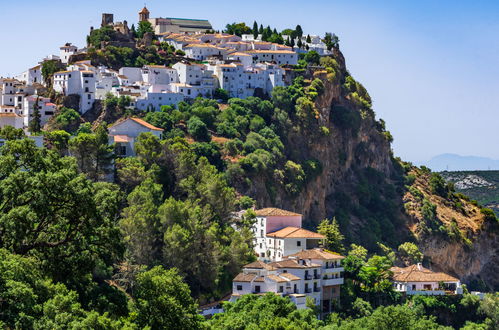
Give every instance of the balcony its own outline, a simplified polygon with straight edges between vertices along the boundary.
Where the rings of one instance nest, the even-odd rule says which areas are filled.
[[[305,274],[305,280],[312,280],[312,275],[307,274],[306,276]]]
[[[321,275],[319,274],[314,274],[314,279],[320,279],[321,277]]]
[[[322,282],[322,286],[343,285],[341,284],[344,284],[344,279],[342,278],[329,278],[327,279],[323,279]]]

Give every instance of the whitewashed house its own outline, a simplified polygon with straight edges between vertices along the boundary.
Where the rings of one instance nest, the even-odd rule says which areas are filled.
[[[160,138],[162,137],[163,129],[154,126],[141,119],[131,117],[119,121],[109,127],[109,134],[110,144],[116,144],[116,151],[118,156],[126,157],[135,155],[135,141],[141,133],[150,133]]]
[[[79,71],[76,70],[72,71],[62,71],[54,73],[54,82],[53,87],[56,92],[66,95],[70,95],[75,94],[80,96],[80,112],[84,113],[91,109],[95,100],[96,82],[96,74],[92,71]]]
[[[434,295],[457,294],[462,294],[462,287],[459,279],[441,272],[434,272],[425,268],[420,263],[403,268],[395,267],[390,268],[393,273],[392,279],[395,290],[410,295]]]
[[[122,80],[123,79],[126,79],[128,84],[133,84],[140,81],[143,81],[142,70],[141,68],[131,67],[123,67],[119,69],[119,76],[123,76]]]
[[[178,74],[176,69],[164,66],[154,65],[146,65],[142,70],[142,81],[149,84],[154,85],[164,85],[179,82]]]
[[[306,308],[306,300],[308,296],[320,308],[323,313],[331,313],[334,301],[338,301],[340,296],[340,287],[343,283],[343,269],[340,261],[345,257],[320,249],[314,249],[301,252],[280,261],[267,263],[262,261],[257,261],[242,267],[242,272],[233,279],[233,289],[231,301],[235,301],[244,294],[263,294],[269,292],[290,298],[299,309]]]
[[[253,226],[253,230],[255,237],[254,244],[255,242],[255,252],[261,261],[267,259],[268,243],[267,234],[274,232],[286,227],[296,227],[300,228],[302,225],[302,215],[300,214],[276,208],[263,208],[265,209],[256,210],[256,221]]]
[[[64,46],[60,47],[60,59],[63,64],[68,64],[69,62],[70,56],[71,56],[77,53],[78,49],[78,48],[70,43],[66,43]]]
[[[253,50],[246,52],[252,56],[255,63],[266,62],[273,62],[279,65],[296,65],[298,62],[298,55],[296,52],[288,50]]]
[[[185,52],[186,57],[190,58],[195,60],[202,61],[206,60],[211,57],[218,57],[221,59],[226,59],[228,54],[228,50],[224,48],[220,47],[207,43],[201,43],[199,44],[190,44],[183,47],[183,51]]]
[[[316,248],[321,246],[325,238],[323,235],[302,228],[289,226],[266,234],[266,244],[262,244],[267,248],[265,258],[266,260],[279,261],[287,256],[309,249]]]
[[[41,97],[37,95],[31,95],[24,98],[23,115],[22,113],[24,127],[28,127],[30,122],[33,118],[34,109],[36,104],[40,114],[40,122],[42,126],[46,124],[51,117],[55,114],[56,109],[56,105],[51,102],[50,98]]]
[[[37,66],[30,68],[26,71],[24,72],[20,75],[16,77],[16,79],[27,84],[28,85],[32,85],[36,83],[44,85],[44,83],[42,75],[42,65],[37,65]]]

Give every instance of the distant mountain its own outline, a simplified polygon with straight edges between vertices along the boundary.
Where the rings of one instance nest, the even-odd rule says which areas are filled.
[[[432,159],[427,162],[422,164],[437,172],[442,171],[465,171],[488,170],[499,170],[499,160],[495,160],[490,158],[474,156],[463,156],[455,154],[442,154],[432,158]]]

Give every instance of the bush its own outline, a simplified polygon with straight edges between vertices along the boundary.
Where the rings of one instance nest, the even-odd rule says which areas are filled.
[[[448,194],[448,188],[445,181],[442,176],[437,173],[432,173],[429,182],[432,193],[436,194],[442,197],[446,198]]]
[[[497,218],[493,210],[492,210],[488,208],[483,208],[479,211],[485,216],[485,221],[496,222],[497,222]]]

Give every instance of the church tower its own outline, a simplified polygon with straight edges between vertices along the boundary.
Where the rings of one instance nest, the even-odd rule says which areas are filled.
[[[150,14],[149,10],[145,7],[139,12],[139,22],[146,21],[150,20],[149,19],[149,14]]]

